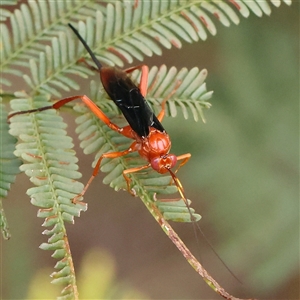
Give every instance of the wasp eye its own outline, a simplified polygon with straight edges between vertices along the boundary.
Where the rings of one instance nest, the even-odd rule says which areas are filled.
[[[159,157],[155,157],[157,158],[153,158],[151,161],[151,165],[153,169],[160,173],[160,171],[159,171],[161,167],[160,168],[161,164],[161,158]]]
[[[168,160],[170,163],[169,169],[173,168],[175,166],[177,162],[177,156],[173,154],[169,154],[168,156]]]

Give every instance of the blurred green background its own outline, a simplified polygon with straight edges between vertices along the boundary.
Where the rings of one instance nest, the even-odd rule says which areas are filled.
[[[192,159],[178,174],[195,209],[203,217],[200,224],[207,237],[226,263],[243,283],[238,283],[227,271],[201,237],[197,246],[191,224],[171,224],[208,270],[229,292],[237,297],[246,297],[270,299],[298,299],[299,295],[299,2],[289,7],[285,5],[277,9],[273,7],[271,17],[258,18],[252,15],[247,19],[241,19],[240,25],[225,28],[218,24],[218,34],[204,42],[183,45],[183,49],[164,50],[163,56],[150,58],[145,61],[150,66],[164,63],[168,66],[208,68],[207,86],[209,90],[214,90],[211,109],[205,113],[207,120],[206,125],[190,120],[186,121],[181,117],[164,119],[164,125],[173,140],[173,153],[180,154],[188,152],[192,153]],[[85,197],[90,209],[68,227],[69,237],[83,299],[142,299],[220,299],[188,264],[157,225],[139,199],[132,197],[125,192],[116,192],[100,183],[103,178],[100,174]],[[25,192],[29,185],[28,179],[21,174],[4,204],[12,235],[11,241],[1,241],[1,299],[52,299],[58,294],[51,285],[49,276],[56,261],[50,257],[50,252],[39,250],[38,246],[47,239],[41,233],[43,220],[36,218],[37,208],[31,205]],[[90,177],[92,157],[85,157],[78,148],[81,157],[80,168],[84,175],[83,183]],[[73,116],[68,116],[70,130],[75,126]],[[93,268],[90,256],[95,263],[99,258],[99,268]]]

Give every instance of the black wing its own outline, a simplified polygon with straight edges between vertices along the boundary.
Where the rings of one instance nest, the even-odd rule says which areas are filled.
[[[146,101],[135,84],[131,80],[128,76],[127,73],[119,69],[111,67],[103,67],[92,51],[76,29],[70,24],[68,24],[73,31],[80,40],[97,66],[100,73],[102,83],[106,91],[110,97],[117,105],[132,128],[140,137],[145,137],[149,135],[149,127],[153,127],[162,132],[165,131],[163,127]]]
[[[110,97],[116,104],[123,114],[129,124],[134,131],[141,137],[145,137],[149,135],[149,127],[153,127],[162,132],[165,130],[160,122],[157,118],[147,102],[140,92],[139,88],[135,85],[124,71],[114,68],[107,68],[109,72],[103,70],[106,78],[102,78],[103,85],[106,91]]]

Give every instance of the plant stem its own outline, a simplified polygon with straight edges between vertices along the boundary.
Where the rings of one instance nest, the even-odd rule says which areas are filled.
[[[74,300],[78,300],[79,299],[79,295],[75,277],[75,271],[73,261],[69,244],[68,239],[66,234],[65,233],[64,239],[65,245],[65,249],[67,253],[67,258],[71,272],[73,279],[72,277],[71,284],[72,285],[71,287],[73,292]]]
[[[166,234],[171,240],[193,268],[204,280],[212,289],[224,298],[230,300],[244,300],[246,299],[237,298],[231,295],[222,287],[220,285],[206,270],[190,251],[177,234],[168,222],[166,221],[161,213],[154,203],[148,201],[147,196],[143,195],[141,199],[148,209],[152,215]],[[246,300],[251,300],[250,298]]]

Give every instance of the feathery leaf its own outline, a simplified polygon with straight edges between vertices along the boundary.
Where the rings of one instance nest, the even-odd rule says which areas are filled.
[[[73,21],[83,20],[88,16],[95,16],[95,10],[103,11],[105,7],[92,1],[84,1],[68,0],[54,1],[34,0],[27,3],[22,3],[19,8],[9,15],[9,19],[12,32],[12,38],[9,32],[8,26],[4,23],[0,23],[0,40],[3,46],[1,50],[1,61],[0,68],[4,74],[14,74],[20,77],[23,73],[18,67],[28,67],[28,59],[38,60],[40,52],[45,49],[44,41],[50,41],[54,36],[58,36],[60,33],[64,32],[68,22]],[[11,85],[10,80],[2,83],[6,85]]]
[[[269,15],[271,11],[268,0],[226,1],[159,1],[139,0],[134,7],[134,1],[130,2],[115,1],[104,6],[91,1],[85,1],[65,0],[57,2],[47,2],[40,0],[21,5],[10,17],[10,24],[12,28],[13,38],[11,38],[6,24],[1,24],[0,36],[3,46],[1,54],[1,67],[3,74],[10,74],[21,77],[23,73],[19,68],[20,66],[28,68],[28,60],[35,60],[30,65],[32,76],[31,80],[26,74],[25,79],[31,87],[33,82],[37,83],[35,89],[52,93],[56,96],[60,95],[60,90],[78,89],[78,85],[72,80],[61,83],[66,73],[76,73],[83,77],[91,73],[75,65],[76,60],[83,56],[88,57],[80,44],[75,54],[74,47],[75,37],[71,37],[66,27],[67,23],[86,19],[86,23],[79,23],[79,31],[102,62],[109,65],[116,65],[122,67],[125,63],[132,63],[134,59],[143,60],[145,56],[161,55],[163,47],[168,49],[174,46],[180,49],[183,40],[190,43],[200,39],[205,40],[209,33],[215,35],[217,31],[215,21],[219,22],[225,26],[230,26],[231,22],[235,24],[239,23],[238,13],[247,18],[251,12],[260,17],[264,14]],[[40,75],[33,69],[38,60],[40,67]],[[281,2],[277,0],[271,0],[272,5],[279,6]],[[52,48],[45,48],[44,41],[51,42]],[[10,85],[10,81],[4,77],[3,84]],[[291,4],[291,0],[284,0],[287,5]]]
[[[15,155],[23,159],[25,162],[20,168],[30,179],[35,186],[26,192],[31,198],[31,203],[40,208],[38,212],[38,217],[45,218],[43,226],[52,228],[44,231],[44,234],[49,236],[48,242],[41,245],[42,249],[54,251],[53,257],[60,259],[57,272],[52,275],[54,281],[58,281],[64,284],[65,288],[62,294],[70,298],[74,298],[77,293],[73,263],[71,256],[64,223],[74,221],[74,216],[79,216],[80,212],[86,210],[86,204],[80,202],[73,204],[70,200],[82,191],[83,185],[79,182],[75,180],[82,176],[78,171],[77,160],[73,147],[72,139],[66,135],[66,126],[61,117],[57,115],[55,110],[50,110],[39,113],[23,115],[18,115],[11,118],[10,133],[14,136],[19,136],[20,142],[15,149]],[[33,98],[28,97],[26,94],[18,93],[18,98],[11,101],[11,105],[12,109],[17,111],[35,108],[37,105],[41,106],[50,105],[46,96],[37,96]]]

